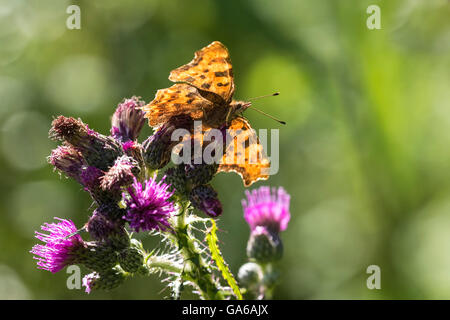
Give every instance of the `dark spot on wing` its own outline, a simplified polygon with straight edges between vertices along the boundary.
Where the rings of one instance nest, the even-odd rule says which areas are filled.
[[[205,89],[209,89],[211,85],[210,83],[204,83],[204,85],[203,83],[201,87]]]
[[[220,72],[215,72],[215,76],[218,77],[224,77],[228,75],[229,74],[225,71],[218,71]]]

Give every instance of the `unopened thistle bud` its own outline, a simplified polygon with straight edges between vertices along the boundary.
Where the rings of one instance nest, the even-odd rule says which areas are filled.
[[[170,161],[172,149],[180,141],[172,141],[172,135],[175,130],[180,129],[184,129],[191,130],[192,122],[189,117],[180,117],[171,118],[172,119],[157,129],[152,136],[151,136],[143,143],[144,155],[144,161],[149,168],[154,170],[162,168]]]
[[[263,271],[261,267],[261,266],[256,263],[252,262],[248,262],[241,266],[238,272],[238,279],[240,284],[245,287],[249,290],[253,290],[259,286],[263,278]]]
[[[138,249],[134,247],[130,247],[123,250],[119,253],[119,263],[123,270],[127,272],[134,273],[138,271],[143,265],[144,261],[144,256],[141,250]]]
[[[104,271],[110,269],[115,266],[118,262],[118,256],[116,251],[110,246],[102,244],[98,245],[94,244],[90,244],[87,250],[84,254],[82,259],[82,263],[88,268],[95,271]]]
[[[247,246],[247,255],[250,259],[260,263],[264,263],[273,262],[278,260],[282,257],[283,249],[283,245],[278,233],[272,231],[266,227],[258,226],[252,232],[249,240]]]
[[[173,146],[170,140],[171,139],[171,135],[175,127],[166,125],[159,129],[143,143],[143,148],[144,152],[143,154],[145,163],[149,168],[154,170],[162,168],[168,164],[170,160],[171,154],[171,150]]]
[[[128,99],[124,99],[122,103],[119,104],[115,112],[112,117],[112,121],[111,135],[117,140],[123,142],[131,141],[135,141],[138,137],[145,122],[144,113],[140,108],[146,104],[138,97],[133,96],[132,98]]]
[[[87,275],[83,278],[82,283],[85,288],[85,292],[89,293],[93,290],[111,290],[116,288],[122,284],[127,277],[126,272],[117,267],[101,272],[94,272]]]
[[[114,164],[115,159],[123,152],[121,145],[112,138],[100,134],[91,129],[79,119],[70,118],[62,116],[60,116],[52,122],[52,127],[50,131],[50,137],[56,140],[66,141],[75,147],[83,156],[87,164],[98,168],[105,171]]]
[[[109,217],[109,212],[105,210],[105,204],[96,209],[86,224],[86,229],[89,233],[92,239],[96,241],[107,241],[110,237],[114,236],[119,233],[121,233],[121,229],[124,223],[122,220],[114,219],[114,220]]]
[[[186,178],[190,181],[190,183],[194,186],[204,185],[210,182],[216,173],[218,169],[218,164],[215,163],[211,164],[186,164],[185,167]]]
[[[185,172],[184,165],[179,165],[174,167],[167,169],[165,173],[166,178],[165,181],[169,186],[169,190],[173,192],[175,196],[186,197],[190,194],[187,190],[187,181]]]
[[[126,187],[132,184],[134,176],[139,173],[139,168],[137,162],[132,158],[125,155],[116,160],[114,164],[104,175],[101,180],[101,186],[103,190],[108,191],[117,191],[122,187]]]
[[[198,186],[193,189],[190,193],[189,199],[194,207],[202,211],[206,214],[212,217],[216,217],[222,214],[222,206],[220,201],[218,198],[217,192],[209,185],[201,185],[203,186]]]

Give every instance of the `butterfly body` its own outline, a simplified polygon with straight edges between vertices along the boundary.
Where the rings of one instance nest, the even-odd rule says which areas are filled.
[[[219,171],[234,171],[241,175],[245,186],[249,186],[255,181],[268,178],[269,160],[264,154],[256,134],[246,119],[241,116],[242,112],[251,106],[250,102],[232,100],[234,92],[234,81],[232,65],[227,48],[221,42],[215,41],[209,45],[196,52],[194,58],[191,62],[172,71],[169,77],[175,84],[169,88],[158,90],[154,100],[144,107],[145,115],[149,120],[149,125],[156,129],[171,119],[175,117],[188,115],[192,120],[201,120],[205,131],[212,128],[225,128],[237,132],[236,138],[242,138],[246,141],[250,141],[243,152],[238,153],[244,156],[245,161],[229,163],[224,158],[219,165]],[[252,163],[249,159],[253,150],[258,153],[257,161]]]

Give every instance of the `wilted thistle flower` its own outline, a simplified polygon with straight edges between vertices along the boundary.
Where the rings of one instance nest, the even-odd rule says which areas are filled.
[[[61,221],[57,223],[45,223],[41,226],[41,230],[49,232],[49,234],[44,234],[36,231],[36,238],[46,243],[45,245],[35,245],[30,252],[35,255],[34,259],[38,260],[37,264],[39,268],[55,273],[59,271],[66,266],[76,263],[86,249],[86,245],[79,234],[73,234],[77,232],[77,228],[72,221],[58,218],[54,219]]]
[[[145,102],[134,96],[129,99],[124,99],[122,103],[119,104],[115,112],[112,117],[112,121],[111,135],[117,140],[122,142],[133,141],[137,139],[144,124],[145,123],[144,112],[139,108],[145,105]]]
[[[134,183],[127,189],[128,193],[123,193],[123,199],[127,207],[127,212],[123,218],[129,222],[130,228],[137,232],[141,231],[160,230],[167,230],[171,228],[168,220],[170,216],[174,211],[174,205],[169,200],[173,193],[168,191],[169,186],[163,182],[164,178],[157,183],[155,179],[151,178],[142,184],[134,177]]]
[[[122,146],[112,138],[100,134],[91,129],[79,119],[70,118],[62,116],[60,116],[52,122],[52,127],[50,131],[50,137],[57,140],[65,141],[72,145],[82,154],[84,159],[88,165],[93,166],[105,171],[112,165],[117,157],[122,154]]]
[[[81,183],[80,178],[80,173],[81,169],[85,164],[84,160],[80,152],[77,151],[72,145],[66,144],[67,145],[58,146],[56,149],[52,150],[51,155],[47,158],[48,162],[54,166],[58,170],[63,173],[68,177],[72,178]]]
[[[282,187],[280,187],[271,191],[269,187],[262,186],[258,189],[251,191],[253,192],[246,191],[247,200],[242,200],[242,204],[244,211],[244,217],[252,231],[258,226],[265,226],[273,232],[278,233],[286,229],[290,218],[290,213],[289,209],[290,197]]]
[[[101,186],[103,190],[107,190],[112,191],[120,189],[121,187],[130,185],[133,181],[134,176],[133,172],[137,174],[139,170],[137,162],[132,158],[125,155],[120,157],[116,160],[114,164],[103,176],[101,180]]]
[[[83,166],[80,173],[80,183],[83,185],[85,190],[90,193],[91,197],[100,205],[105,204],[114,203],[120,200],[121,196],[120,190],[103,190],[101,186],[102,178],[105,173],[101,170],[93,166]]]
[[[86,191],[94,190],[100,186],[101,178],[104,174],[105,173],[101,170],[93,166],[83,166],[80,170],[79,180],[82,185],[84,186]]]
[[[216,217],[222,214],[222,206],[220,201],[218,198],[217,192],[209,185],[201,185],[203,186],[198,186],[191,190],[190,194],[189,199],[194,207],[202,211],[206,214],[212,217]]]

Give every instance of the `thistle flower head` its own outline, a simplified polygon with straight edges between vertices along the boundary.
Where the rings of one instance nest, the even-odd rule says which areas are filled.
[[[134,183],[127,189],[128,193],[123,193],[123,198],[127,206],[127,212],[123,218],[129,222],[131,228],[135,231],[166,230],[171,229],[168,220],[172,212],[174,212],[174,205],[169,200],[173,193],[168,191],[169,186],[163,182],[164,178],[157,183],[155,179],[151,178],[143,184],[138,181],[134,177]]]
[[[120,157],[116,160],[114,164],[105,174],[101,179],[101,186],[103,190],[117,190],[121,187],[130,185],[133,181],[134,176],[133,171],[138,171],[138,165],[136,161],[132,158],[125,155]]]
[[[78,230],[72,221],[58,218],[54,218],[60,222],[56,223],[45,223],[41,226],[41,230],[49,232],[49,234],[44,234],[36,231],[36,238],[46,243],[43,245],[39,244],[34,246],[30,252],[35,255],[34,259],[38,260],[37,264],[39,269],[43,269],[55,273],[59,271],[66,266],[75,263],[80,256],[81,250],[85,248],[85,244],[80,235],[76,234],[72,235]]]
[[[137,139],[144,124],[145,123],[144,112],[139,108],[145,105],[145,102],[134,96],[130,99],[126,99],[121,103],[119,104],[112,118],[112,122],[111,135],[117,140],[122,141],[120,142],[134,141]]]
[[[252,231],[259,226],[263,226],[268,228],[272,231],[278,233],[286,229],[290,218],[289,203],[290,205],[290,197],[282,187],[271,189],[268,187],[259,187],[261,188],[251,191],[253,192],[246,191],[247,200],[242,200],[242,204],[244,211],[244,216]]]
[[[72,146],[81,153],[84,159],[88,165],[97,167],[102,170],[106,170],[113,164],[115,160],[123,151],[122,146],[112,138],[98,133],[91,129],[79,119],[69,117],[59,116],[52,122],[52,126],[50,130],[50,137],[56,140],[64,141]]]
[[[48,162],[54,166],[58,170],[63,173],[68,177],[72,178],[79,181],[80,170],[85,163],[81,154],[72,146],[68,144],[64,144],[66,145],[58,146],[56,149],[52,150],[51,155],[47,158]]]
[[[50,138],[57,140],[64,141],[64,140],[69,141],[80,138],[88,134],[87,130],[88,130],[87,126],[79,119],[72,118],[72,117],[59,116],[53,120],[51,128],[49,134]]]

